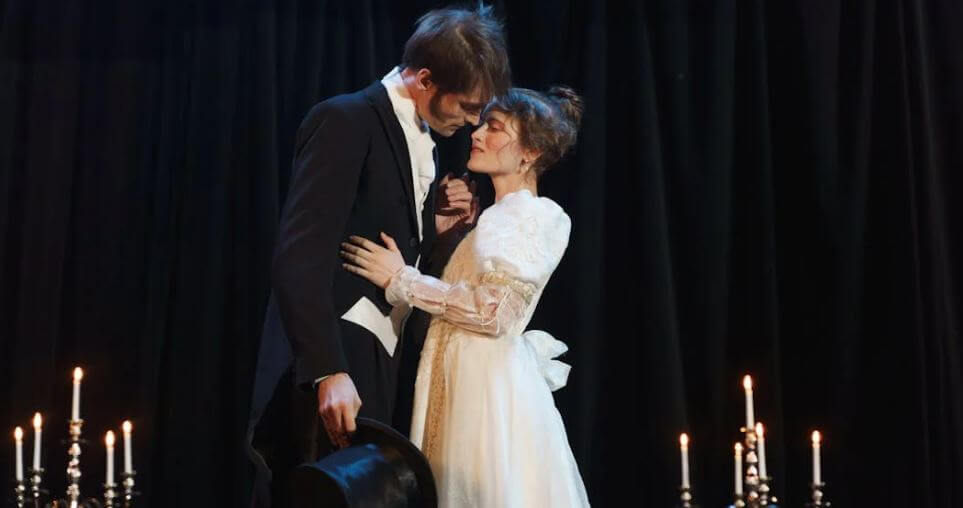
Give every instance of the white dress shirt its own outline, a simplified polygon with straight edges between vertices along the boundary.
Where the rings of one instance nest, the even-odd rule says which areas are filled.
[[[425,204],[425,200],[431,184],[435,177],[436,171],[433,153],[436,144],[431,137],[428,124],[417,115],[414,100],[410,98],[402,79],[400,67],[396,67],[380,80],[386,89],[395,114],[404,132],[411,164],[419,239],[423,238],[422,214]]]

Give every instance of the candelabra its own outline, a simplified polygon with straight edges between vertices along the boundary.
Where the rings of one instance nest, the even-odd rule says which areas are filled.
[[[770,485],[772,477],[767,474],[762,476],[760,469],[759,458],[757,452],[757,444],[759,440],[755,430],[743,427],[745,448],[745,470],[744,483],[746,487],[746,492],[744,496],[737,496],[732,506],[754,508],[778,508],[778,499],[771,492]]]
[[[95,498],[83,498],[80,489],[80,479],[82,475],[80,467],[81,446],[87,443],[82,437],[82,431],[83,419],[70,420],[69,430],[70,438],[67,443],[69,460],[67,470],[68,485],[65,498],[52,500],[46,504],[46,508],[112,508],[121,506],[119,500],[123,497],[123,507],[132,507],[132,499],[136,494],[133,490],[133,477],[134,473],[124,474],[124,484],[125,492],[123,496],[117,491],[119,486],[110,479],[103,485],[103,500]],[[42,492],[39,488],[40,480],[37,476],[36,481],[35,497],[38,507],[41,506],[39,499]]]
[[[121,484],[115,483],[113,479],[113,461],[114,431],[108,431],[105,437],[105,443],[107,447],[107,470],[106,481],[103,485],[103,498],[99,499],[95,497],[83,498],[80,489],[81,472],[80,463],[82,448],[88,442],[82,438],[83,421],[80,417],[80,390],[84,371],[79,366],[73,370],[73,392],[71,410],[71,417],[68,422],[69,438],[61,443],[68,446],[67,485],[65,498],[56,499],[42,488],[44,469],[40,467],[41,435],[43,419],[39,412],[34,414],[33,425],[35,430],[34,445],[34,468],[29,471],[29,486],[24,482],[22,460],[22,427],[16,427],[14,434],[16,442],[16,482],[14,488],[14,504],[19,508],[29,506],[33,508],[94,508],[122,506],[128,508],[133,505],[133,498],[140,494],[134,491],[134,477],[136,473],[132,469],[131,435],[132,423],[128,420],[123,422],[124,452],[124,471]]]

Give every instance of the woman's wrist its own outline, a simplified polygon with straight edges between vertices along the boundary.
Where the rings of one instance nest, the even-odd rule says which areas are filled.
[[[402,266],[389,278],[385,290],[386,299],[390,305],[396,306],[401,303],[410,303],[409,292],[411,282],[416,276],[420,274],[416,268],[408,266]]]

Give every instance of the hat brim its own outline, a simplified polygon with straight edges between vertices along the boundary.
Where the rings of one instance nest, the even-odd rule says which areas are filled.
[[[383,447],[393,448],[402,455],[416,476],[421,496],[422,507],[437,507],[437,493],[433,475],[429,463],[424,455],[410,440],[389,426],[385,424],[369,418],[359,417],[356,420],[357,429],[350,439],[352,445],[365,444],[371,443]]]
[[[416,507],[437,508],[437,492],[430,466],[426,458],[412,442],[389,426],[368,418],[358,417],[356,421],[356,430],[350,437],[350,447],[332,453],[313,463],[306,463],[299,466],[292,472],[291,485],[296,499],[302,502],[296,506],[314,507],[317,500],[325,500],[326,506],[348,507],[360,502],[365,506],[372,500],[362,500],[355,496],[382,495],[376,492],[381,487],[365,486],[365,481],[378,480],[372,469],[363,476],[374,474],[365,480],[356,481],[354,487],[363,490],[350,495],[339,472],[341,466],[348,465],[376,454],[382,455],[382,461],[395,464],[392,474],[395,479],[388,482],[400,481],[396,488],[411,481],[402,479],[412,473],[417,484],[417,494],[411,491],[410,496],[417,495],[417,499],[410,498],[402,505]]]

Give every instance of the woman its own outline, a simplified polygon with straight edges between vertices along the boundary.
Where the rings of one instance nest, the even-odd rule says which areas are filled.
[[[487,106],[481,125],[473,134],[469,170],[490,175],[496,194],[496,203],[479,216],[476,228],[457,246],[440,280],[420,274],[415,267],[406,266],[393,239],[382,233],[386,248],[364,238],[352,237],[342,250],[346,269],[386,289],[387,300],[394,305],[410,304],[434,315],[421,356],[416,382],[411,438],[429,458],[436,481],[441,507],[549,507],[588,506],[587,496],[551,393],[566,384],[569,366],[552,359],[567,350],[566,346],[543,331],[524,332],[545,286],[567,247],[571,224],[568,216],[554,201],[537,195],[537,179],[573,145],[582,111],[581,99],[569,88],[554,87],[546,94],[516,87]]]

